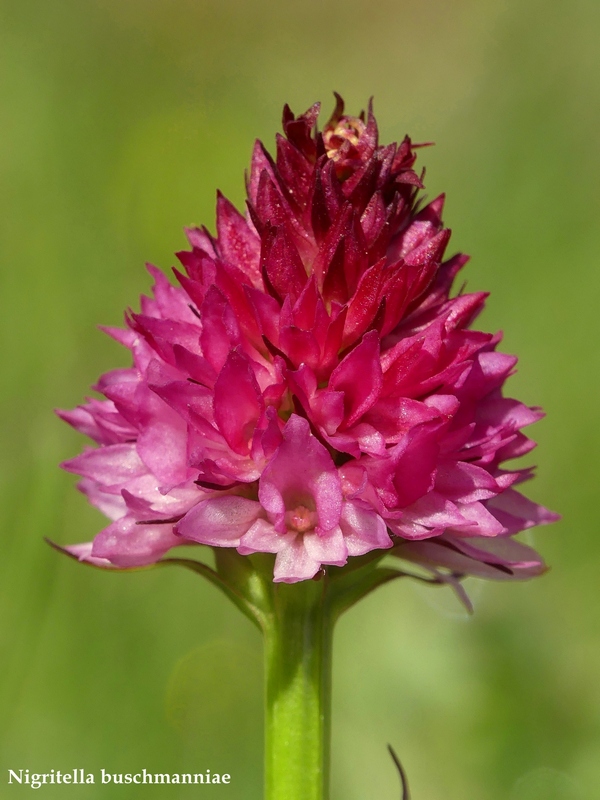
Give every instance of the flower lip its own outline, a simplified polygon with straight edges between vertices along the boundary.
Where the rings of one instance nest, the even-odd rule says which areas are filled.
[[[263,472],[259,484],[259,499],[277,530],[283,533],[291,526],[292,530],[305,532],[315,527],[321,531],[329,531],[338,525],[342,506],[341,482],[336,468],[327,450],[310,431],[309,421],[293,413],[283,428],[283,441],[275,455]]]
[[[315,528],[317,521],[317,515],[315,511],[308,508],[304,504],[299,504],[291,510],[286,511],[285,520],[288,530],[292,529],[300,533],[304,533]]]

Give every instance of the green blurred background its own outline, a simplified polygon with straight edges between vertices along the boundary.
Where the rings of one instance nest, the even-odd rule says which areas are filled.
[[[491,290],[484,328],[506,330],[504,351],[520,354],[520,371],[511,381],[511,392],[549,414],[534,430],[539,476],[527,491],[564,515],[564,521],[530,536],[552,566],[550,574],[529,584],[472,584],[476,615],[468,620],[447,591],[398,583],[380,590],[340,622],[335,643],[333,800],[390,800],[399,796],[398,780],[385,746],[392,742],[410,775],[414,800],[593,800],[600,796],[600,637],[598,505],[598,340],[600,332],[598,258],[600,75],[600,4],[595,0],[378,0],[280,2],[221,0],[0,0],[0,176],[2,488],[0,743],[0,797],[22,796],[29,787],[6,786],[7,769],[182,772],[206,770],[232,773],[232,785],[199,789],[203,797],[260,800],[262,779],[261,642],[251,625],[210,586],[182,571],[116,576],[78,566],[45,547],[43,535],[64,543],[89,540],[103,523],[56,464],[80,451],[84,440],[55,418],[51,409],[76,405],[102,371],[127,363],[126,353],[95,329],[97,323],[120,324],[123,310],[150,288],[145,259],[168,269],[184,244],[183,225],[213,222],[216,187],[241,204],[244,171],[257,135],[271,147],[284,101],[299,113],[319,98],[330,109],[335,88],[357,112],[373,93],[383,139],[436,140],[437,146],[422,152],[429,197],[445,189],[454,246],[474,255],[464,274],[470,290]],[[96,786],[80,788],[44,787],[44,798],[145,798],[144,789]],[[154,787],[146,793],[165,798],[192,797],[190,787]]]

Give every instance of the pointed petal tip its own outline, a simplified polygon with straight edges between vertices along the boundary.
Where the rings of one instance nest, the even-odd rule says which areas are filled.
[[[546,509],[546,513],[540,523],[541,524],[549,524],[561,521],[562,519],[562,515],[556,512],[553,512]]]
[[[44,536],[43,539],[45,543],[58,552],[63,553],[69,557],[77,559],[78,557],[68,551],[62,546],[52,540],[48,537]]]
[[[45,536],[44,541],[51,547],[58,552],[65,555],[79,563],[83,563],[98,568],[108,570],[119,571],[119,568],[106,559],[95,557],[91,555],[92,547],[92,542],[73,545],[62,546]]]

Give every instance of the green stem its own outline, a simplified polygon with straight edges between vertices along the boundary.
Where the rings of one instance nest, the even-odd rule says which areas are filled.
[[[329,793],[329,771],[331,704],[331,656],[334,619],[327,599],[328,579],[324,578],[317,581],[305,581],[291,585],[279,584],[274,586],[272,612],[265,626],[266,704],[265,800],[327,800]]]

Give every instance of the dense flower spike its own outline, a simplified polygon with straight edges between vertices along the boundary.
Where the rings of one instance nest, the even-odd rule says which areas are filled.
[[[407,136],[400,145],[380,146],[373,110],[358,118],[345,115],[340,97],[322,133],[317,131],[318,104],[296,118],[286,105],[275,160],[257,141],[247,184],[247,210],[245,216],[219,194],[215,237],[202,228],[187,231],[191,250],[177,254],[185,271],[174,270],[180,286],[176,288],[153,266],[154,298],[142,297],[141,312],[127,316],[127,329],[107,331],[133,353],[133,367],[106,373],[95,387],[103,396],[60,416],[99,444],[63,465],[83,477],[79,488],[113,521],[91,543],[70,548],[80,559],[121,568],[152,563],[175,545],[193,543],[275,554],[274,581],[292,582],[312,578],[329,565],[341,568],[350,557],[386,549],[450,582],[466,574],[492,578],[527,578],[545,570],[537,553],[510,537],[526,528],[551,521],[557,517],[519,494],[514,486],[530,477],[530,469],[502,469],[502,462],[528,453],[535,444],[520,431],[543,414],[501,394],[517,359],[495,351],[501,337],[469,328],[484,306],[484,293],[450,295],[454,277],[468,259],[462,255],[444,258],[451,232],[442,223],[443,195],[424,206],[418,198],[423,178],[414,169],[417,147]]]

